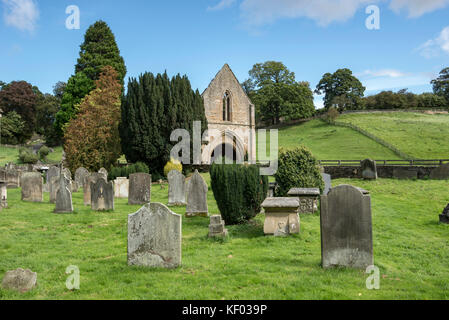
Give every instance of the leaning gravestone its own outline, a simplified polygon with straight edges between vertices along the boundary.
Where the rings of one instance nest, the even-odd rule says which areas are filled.
[[[91,183],[95,183],[98,179],[102,178],[102,175],[98,173],[92,173],[86,178],[85,183],[83,186],[84,198],[84,205],[86,206],[90,206],[91,204]]]
[[[323,180],[325,184],[325,189],[324,187],[323,195],[327,195],[332,187],[332,182],[331,175],[325,173],[321,173]]]
[[[207,184],[197,170],[190,179],[187,184],[187,198],[186,217],[202,216],[206,217],[209,215],[208,212],[207,196],[208,188]]]
[[[18,269],[6,272],[6,273],[2,281],[2,288],[6,290],[14,290],[23,293],[27,292],[31,290],[36,286],[37,282],[37,273],[33,272],[30,270],[26,270],[19,268]]]
[[[169,188],[168,195],[168,206],[182,206],[186,205],[186,199],[185,194],[186,190],[185,177],[182,173],[176,170],[171,170],[168,175]]]
[[[5,182],[0,182],[0,212],[3,208],[7,208],[8,204],[7,203],[7,183]]]
[[[321,234],[322,256],[322,264],[323,268],[327,268],[339,266],[358,268],[364,269],[373,264],[372,218],[371,215],[371,199],[369,193],[365,190],[348,185],[341,185],[335,188],[332,188],[328,195],[321,196]]]
[[[103,179],[106,181],[108,181],[108,171],[104,168],[102,168],[97,172],[102,175]]]
[[[449,163],[448,163],[440,165],[438,168],[437,168],[431,171],[430,175],[430,179],[435,180],[448,180],[449,178]]]
[[[115,197],[118,198],[128,198],[129,192],[129,180],[125,177],[117,177],[115,181],[114,179],[114,189]]]
[[[37,202],[43,202],[43,179],[40,173],[36,172],[28,172],[21,175],[22,194],[22,198],[21,196],[22,201]]]
[[[128,205],[142,205],[148,203],[150,203],[151,199],[151,175],[144,173],[138,173],[129,175],[129,190]]]
[[[151,267],[176,268],[181,265],[182,219],[180,215],[174,213],[164,205],[159,203],[151,203],[144,206],[137,212],[128,216],[128,264],[140,266]]]
[[[96,182],[91,182],[90,186],[91,192],[91,206],[92,210],[97,211],[103,211],[114,210],[114,186],[112,181],[108,183],[103,178],[99,178]]]
[[[439,216],[440,218],[440,223],[449,224],[449,204],[448,204],[441,215]]]
[[[368,180],[374,180],[378,178],[377,170],[377,166],[375,161],[374,160],[366,159],[361,162],[361,164],[362,178]]]
[[[90,173],[89,172],[86,168],[82,167],[80,168],[78,168],[75,173],[75,181],[78,187],[84,187],[85,184]]]
[[[59,176],[56,195],[56,204],[55,208],[54,213],[69,213],[73,212],[72,193],[70,187],[70,181],[65,174]]]

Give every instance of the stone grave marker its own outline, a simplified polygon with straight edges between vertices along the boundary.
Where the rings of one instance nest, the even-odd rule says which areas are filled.
[[[268,198],[260,205],[264,208],[265,216],[264,231],[265,235],[283,236],[287,236],[291,234],[296,234],[300,233],[300,225],[299,208],[300,204],[298,198],[288,197],[280,197],[278,198]]]
[[[85,184],[90,173],[89,172],[86,168],[82,167],[80,168],[78,168],[75,173],[75,181],[78,187],[79,188],[84,187]]]
[[[148,203],[150,203],[151,199],[151,175],[144,173],[137,173],[129,175],[129,186],[128,205],[142,205]]]
[[[174,213],[164,205],[159,203],[148,203],[135,213],[128,216],[128,264],[132,265],[150,267],[175,268],[181,266],[182,219],[180,215]]]
[[[327,195],[332,187],[332,182],[331,175],[325,173],[321,173],[323,180],[325,184],[325,188],[323,192],[323,195]]]
[[[105,211],[114,210],[114,186],[112,181],[108,183],[101,177],[96,180],[96,182],[90,182],[91,196],[91,206],[92,210],[97,211]]]
[[[117,177],[115,181],[114,179],[114,189],[115,197],[118,198],[128,198],[129,190],[129,180],[125,177]]]
[[[37,282],[37,273],[33,272],[30,270],[26,270],[19,268],[18,269],[6,272],[6,273],[2,281],[2,288],[6,290],[14,290],[23,293],[27,292],[31,290],[36,286]]]
[[[70,180],[63,174],[59,176],[58,180],[55,203],[56,203],[54,213],[72,213],[73,211],[72,192],[70,186]],[[57,177],[53,178],[54,179]]]
[[[362,178],[368,180],[375,180],[378,178],[377,169],[377,165],[375,161],[370,159],[366,159],[361,162],[361,166]]]
[[[439,216],[440,220],[440,223],[449,224],[449,204],[448,204],[441,215]]]
[[[188,182],[187,185],[187,196],[186,217],[202,216],[206,217],[209,215],[208,210],[207,197],[208,187],[206,183],[202,177],[196,169],[195,172]]]
[[[327,268],[339,266],[365,269],[369,266],[374,264],[373,255],[372,225],[371,208],[371,199],[369,193],[365,190],[348,185],[341,185],[335,188],[332,188],[328,195],[321,196],[321,228],[322,262],[323,268]]]
[[[0,183],[0,212],[1,210],[1,209],[6,208],[8,207],[7,198],[7,183],[3,181],[1,182]]]
[[[103,178],[107,183],[108,179],[108,171],[104,168],[102,168],[97,172],[102,175]]]
[[[210,217],[209,233],[209,237],[212,238],[216,237],[220,237],[224,238],[228,235],[228,231],[225,227],[225,221],[223,220],[222,219],[221,215],[214,215]]]
[[[186,205],[186,195],[185,197],[186,189],[185,176],[180,172],[176,170],[171,170],[168,175],[169,188],[168,195],[168,206],[182,206]]]
[[[40,173],[36,172],[25,172],[27,173],[22,173],[21,177],[22,197],[21,196],[22,201],[35,202],[43,202],[43,179]]]
[[[86,179],[83,187],[84,197],[84,205],[86,206],[90,206],[91,204],[91,183],[94,183],[99,179],[103,177],[101,174],[97,173],[91,173]]]
[[[312,214],[318,211],[318,199],[320,196],[320,188],[292,188],[288,193],[288,197],[294,197],[298,198],[300,204],[299,211],[300,214]]]

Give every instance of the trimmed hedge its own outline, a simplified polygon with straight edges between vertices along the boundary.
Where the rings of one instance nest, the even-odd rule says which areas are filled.
[[[277,183],[276,196],[279,197],[283,197],[287,196],[288,192],[291,188],[319,188],[322,193],[325,185],[320,172],[318,161],[306,147],[302,146],[301,147],[291,150],[280,149],[279,156],[279,165],[277,173],[274,175]]]
[[[130,166],[120,167],[112,167],[108,175],[108,180],[113,181],[111,180],[115,180],[118,177],[124,177],[129,178],[130,175],[136,173],[149,173],[149,169],[147,165],[146,164],[141,162],[137,162],[136,164],[128,165]]]
[[[211,185],[214,195],[216,201],[222,217],[228,225],[238,224],[250,220],[260,212],[262,203],[266,198],[268,190],[268,177],[260,175],[259,167],[254,165],[239,165],[235,164],[229,165],[213,163],[210,170],[211,180]]]

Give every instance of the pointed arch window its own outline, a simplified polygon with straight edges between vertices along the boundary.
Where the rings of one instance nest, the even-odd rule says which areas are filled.
[[[232,101],[230,93],[228,92],[229,91],[225,92],[223,99],[223,121],[232,121],[232,117],[231,119],[232,113]]]

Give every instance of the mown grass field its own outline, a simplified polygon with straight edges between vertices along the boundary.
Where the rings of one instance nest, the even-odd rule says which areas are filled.
[[[19,149],[17,148],[8,147],[4,146],[0,146],[0,166],[3,166],[8,163],[18,163],[18,157]],[[62,157],[62,147],[56,147],[53,152],[48,155],[47,159],[49,163],[58,163],[61,161]]]
[[[449,159],[449,114],[432,114],[401,112],[388,112],[384,113],[348,114],[338,117],[337,121],[351,123],[388,142],[403,152],[419,159]]]
[[[320,120],[313,120],[306,123],[294,126],[284,128],[279,130],[279,146],[286,148],[294,148],[300,145],[304,145],[320,160],[362,160],[368,158],[393,160],[400,159],[395,153],[371,139],[349,128],[341,127],[330,125]]]
[[[347,269],[322,270],[321,265],[319,215],[302,216],[301,234],[285,238],[264,237],[262,214],[248,224],[228,227],[231,236],[225,241],[207,239],[209,218],[183,219],[182,267],[174,270],[149,269],[127,266],[127,215],[138,210],[140,206],[128,206],[126,199],[116,200],[116,211],[103,213],[93,212],[83,206],[82,193],[74,194],[75,214],[53,215],[54,205],[26,203],[20,201],[20,190],[8,190],[9,208],[0,212],[0,277],[8,270],[20,267],[30,269],[38,273],[38,288],[23,295],[0,289],[0,299],[237,299],[449,299],[449,274],[446,269],[449,258],[449,226],[438,224],[438,215],[449,201],[449,181],[402,181],[381,179],[373,182],[358,180],[335,180],[334,185],[348,183],[368,189],[372,195],[375,264],[381,269],[380,290],[367,290],[365,284],[367,276],[363,271]],[[82,286],[79,291],[70,291],[65,287],[66,269],[70,265],[79,266]],[[152,202],[168,203],[167,188],[155,184],[152,189]],[[210,190],[208,196],[210,213],[219,213]],[[175,213],[184,214],[186,208],[174,208]]]

